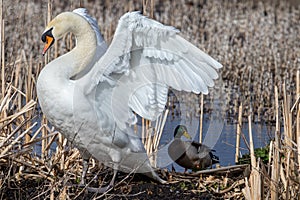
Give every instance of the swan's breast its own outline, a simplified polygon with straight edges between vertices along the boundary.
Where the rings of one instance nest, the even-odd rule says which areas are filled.
[[[62,74],[57,72],[57,70],[52,70],[57,66],[53,65],[45,67],[40,74],[37,83],[37,92],[41,108],[46,117],[53,126],[64,135],[67,139],[78,147],[84,149],[88,149],[92,143],[99,145],[102,143],[111,144],[112,140],[110,133],[110,130],[103,131],[103,120],[107,121],[105,117],[99,112],[83,92],[82,83],[70,80],[67,78],[63,78]]]
[[[71,130],[73,125],[72,119],[73,117],[72,107],[73,103],[72,93],[73,89],[73,84],[64,84],[59,78],[60,75],[54,73],[46,68],[43,69],[38,78],[37,85],[37,93],[40,105],[43,112],[50,123],[54,126],[67,137],[69,137],[68,130]]]

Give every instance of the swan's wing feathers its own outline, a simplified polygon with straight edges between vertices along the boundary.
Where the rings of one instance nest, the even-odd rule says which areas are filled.
[[[112,99],[112,107],[119,106],[117,115],[121,117],[115,121],[131,123],[137,121],[132,118],[132,111],[134,111],[143,117],[152,120],[157,118],[164,108],[167,100],[167,92],[169,87],[179,90],[189,91],[197,93],[208,93],[208,88],[214,85],[213,79],[218,77],[216,70],[222,67],[222,65],[177,34],[178,30],[170,26],[165,26],[158,22],[141,15],[137,12],[131,12],[122,16],[117,27],[113,40],[107,51],[96,64],[93,69],[92,86],[86,91],[90,91],[101,82],[110,79],[115,80],[114,91],[116,100]]]
[[[112,98],[112,112],[114,117],[114,121],[117,123],[119,128],[124,129],[126,128],[126,124],[134,124],[138,121],[136,117],[132,111],[145,118],[151,120],[156,120],[157,116],[164,110],[167,99],[168,89],[166,85],[150,83],[146,84],[141,84],[139,85],[135,82],[131,81],[127,80],[122,80],[120,86],[116,87],[113,91]]]
[[[129,12],[122,16],[119,21],[114,37],[106,53],[96,64],[93,71],[94,75],[92,79],[92,83],[88,89],[90,92],[97,84],[106,78],[103,76],[108,76],[112,73],[123,73],[128,74],[130,67],[129,63],[132,55],[131,55],[133,51],[147,47],[155,46],[159,41],[167,40],[169,36],[174,35],[179,31],[173,27],[164,25],[139,14],[139,12]]]
[[[98,47],[99,46],[104,44],[102,43],[106,43],[105,42],[99,29],[98,24],[96,19],[92,17],[88,14],[87,9],[83,8],[76,8],[78,9],[73,10],[73,12],[80,15],[86,19],[88,21],[95,32],[96,34]]]
[[[134,34],[134,38],[133,38],[136,45],[142,47],[146,46],[148,47],[155,46],[162,40],[167,40],[169,36],[172,36],[179,32],[178,30],[171,26],[167,26],[160,23],[154,20],[152,20],[142,15],[138,12],[129,12],[131,13],[127,13],[120,18],[119,24],[123,25],[123,24],[128,27],[128,30]]]
[[[167,101],[168,89],[167,85],[150,83],[146,85],[144,85],[138,89],[131,95],[128,106],[138,114],[143,117],[152,121],[156,120],[158,116],[162,113],[165,108],[165,105]]]

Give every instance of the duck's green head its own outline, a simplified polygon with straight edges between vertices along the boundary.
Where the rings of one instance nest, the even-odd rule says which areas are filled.
[[[191,137],[188,133],[186,126],[182,125],[178,125],[175,129],[174,134],[174,138],[181,138],[181,136],[185,136],[187,139],[191,139]]]

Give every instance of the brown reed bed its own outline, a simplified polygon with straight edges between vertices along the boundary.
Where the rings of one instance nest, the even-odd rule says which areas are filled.
[[[257,0],[231,1],[204,0],[176,1],[152,1],[148,0],[114,1],[45,1],[14,0],[10,1],[0,0],[1,77],[0,106],[0,199],[40,199],[125,198],[183,198],[188,196],[192,199],[206,198],[260,199],[264,198],[281,199],[299,198],[300,168],[300,73],[300,9],[297,1],[261,1]],[[40,36],[50,18],[63,11],[71,10],[80,6],[86,7],[92,16],[96,17],[105,39],[111,42],[119,17],[127,11],[142,10],[147,15],[181,30],[183,36],[221,62],[225,67],[220,71],[221,77],[216,87],[203,100],[203,104],[199,105],[199,95],[182,94],[182,100],[186,102],[192,115],[199,115],[202,106],[205,113],[210,112],[213,99],[221,99],[223,111],[229,121],[234,122],[239,126],[248,121],[251,136],[251,124],[261,121],[275,125],[274,139],[270,143],[269,163],[266,165],[254,156],[253,149],[250,141],[251,168],[248,174],[243,174],[244,167],[237,167],[224,172],[223,169],[186,175],[162,170],[160,175],[172,183],[164,186],[152,183],[143,176],[122,174],[118,178],[116,187],[107,194],[86,194],[84,188],[75,187],[79,180],[82,167],[79,152],[70,145],[47,121],[39,109],[35,86],[38,75],[44,64],[69,50],[75,45],[73,37],[68,34],[44,59],[41,55],[42,47]],[[113,172],[92,159],[87,177],[90,184],[96,186],[108,183]],[[157,135],[144,142],[149,153],[156,150],[161,135]],[[160,133],[164,123],[164,115],[156,125],[145,122],[145,132],[152,127]],[[170,113],[176,112],[170,108]],[[242,137],[243,133],[237,132]]]

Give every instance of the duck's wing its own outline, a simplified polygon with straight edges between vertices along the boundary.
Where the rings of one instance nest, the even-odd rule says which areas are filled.
[[[212,154],[211,152],[212,150],[210,148],[203,144],[193,141],[189,144],[193,147],[190,148],[195,148],[197,152],[197,157],[201,158],[205,158],[208,155]]]
[[[169,26],[165,26],[158,22],[141,15],[137,12],[132,12],[126,14],[120,18],[113,40],[107,51],[95,65],[90,72],[90,85],[84,90],[88,93],[93,92],[99,83],[106,81],[112,85],[113,91],[111,104],[116,123],[121,127],[125,128],[126,123],[135,123],[136,119],[132,111],[147,119],[155,120],[164,109],[167,100],[168,88],[171,87],[179,91],[183,90],[198,93],[208,94],[208,88],[214,85],[213,79],[219,78],[216,70],[223,66],[205,53],[187,41],[177,34],[179,31],[174,28]]]

